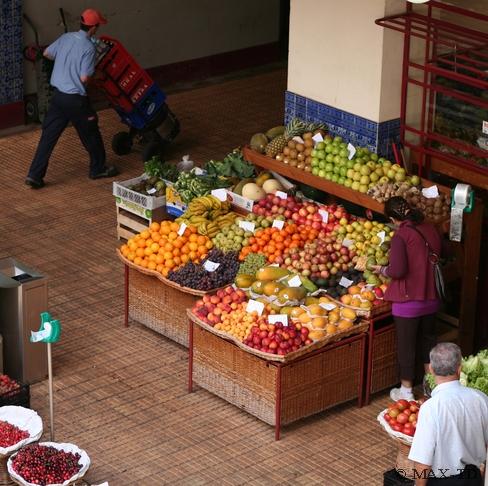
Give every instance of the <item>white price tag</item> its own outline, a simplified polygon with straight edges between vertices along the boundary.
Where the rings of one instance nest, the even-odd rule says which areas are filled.
[[[255,224],[254,222],[244,221],[240,221],[239,223],[239,227],[246,231],[254,232],[255,228]]]
[[[353,281],[348,279],[345,277],[341,277],[340,282],[339,280],[339,285],[343,287],[348,288],[353,284]]]
[[[157,192],[157,189],[153,187],[153,188],[150,189],[146,191],[147,193],[147,194],[151,195]]]
[[[483,121],[482,124],[482,133],[484,134],[488,134],[488,121]]]
[[[221,201],[225,202],[227,199],[227,190],[223,188],[218,188],[220,189],[215,189],[211,191],[211,195],[215,197]]]
[[[109,486],[109,483],[107,482],[103,482],[105,483],[102,483],[98,485],[93,485],[96,486]]]
[[[203,175],[205,172],[199,167],[195,167],[194,170],[194,174],[197,175]]]
[[[274,228],[276,228],[280,230],[284,227],[285,222],[281,220],[274,220],[272,226]]]
[[[179,236],[182,236],[185,232],[186,228],[187,230],[187,225],[184,223],[182,223],[179,228],[178,233]]]
[[[299,136],[296,136],[292,138],[292,140],[298,143],[299,143],[303,144],[304,142],[303,138]]]
[[[423,188],[422,190],[422,194],[428,199],[437,198],[439,195],[438,189],[436,185],[434,185],[432,186],[427,188]]]
[[[220,263],[213,262],[209,260],[206,260],[203,266],[204,266],[204,269],[209,272],[213,272],[217,270],[219,268],[220,264]]]
[[[315,143],[316,144],[323,141],[324,140],[322,135],[320,132],[316,134],[312,137],[312,139]]]
[[[319,215],[321,216],[322,220],[324,223],[328,223],[329,215],[328,211],[324,209],[319,209]]]
[[[348,143],[347,147],[348,153],[349,151],[348,159],[351,160],[354,156],[356,153],[356,148],[350,143]]]
[[[265,307],[263,303],[252,299],[250,299],[247,304],[246,308],[246,312],[250,313],[255,312],[260,316],[262,313]]]
[[[354,241],[346,238],[342,241],[342,246],[348,248],[354,244]]]
[[[268,318],[268,322],[271,324],[281,323],[285,326],[288,326],[288,316],[285,314],[278,314],[274,315],[269,315]]]
[[[234,290],[237,290],[238,288],[235,284],[234,282],[231,286]]]
[[[278,263],[274,263],[274,264],[267,265],[270,267],[279,267],[279,264]]]
[[[382,231],[377,234],[378,238],[380,238],[380,244],[381,246],[384,242],[386,235],[385,231]]]
[[[331,303],[322,303],[318,305],[329,312],[337,307],[335,304]]]
[[[287,199],[288,197],[287,193],[286,193],[282,191],[276,191],[275,195],[279,198],[282,199]]]
[[[290,287],[300,287],[302,284],[300,277],[297,275],[294,276],[294,277],[289,280],[288,279],[287,285]]]
[[[47,324],[46,322],[45,324],[45,329],[37,332],[31,331],[31,342],[36,343],[48,338],[50,336],[51,330],[50,325],[48,329]]]

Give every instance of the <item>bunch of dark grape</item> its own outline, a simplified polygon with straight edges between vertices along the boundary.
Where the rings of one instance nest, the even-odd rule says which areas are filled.
[[[217,249],[212,249],[204,260],[199,264],[190,262],[176,270],[169,272],[168,279],[182,286],[191,288],[196,290],[207,291],[222,287],[233,282],[239,268],[238,252],[229,252],[225,253]],[[221,265],[213,272],[205,270],[204,265],[207,260]]]

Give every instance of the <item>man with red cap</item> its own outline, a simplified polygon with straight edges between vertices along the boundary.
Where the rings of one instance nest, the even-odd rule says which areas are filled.
[[[108,22],[98,10],[88,9],[82,13],[81,18],[80,30],[76,32],[65,33],[45,49],[44,56],[54,61],[54,66],[51,81],[54,91],[50,106],[43,123],[41,138],[27,177],[25,183],[36,190],[43,187],[50,156],[59,138],[70,121],[73,125],[90,157],[89,178],[94,179],[116,176],[118,172],[114,166],[105,166],[106,156],[103,142],[98,125],[98,116],[91,106],[86,91],[86,86],[90,77],[94,74],[95,68],[96,49],[90,38],[98,31],[98,26]]]

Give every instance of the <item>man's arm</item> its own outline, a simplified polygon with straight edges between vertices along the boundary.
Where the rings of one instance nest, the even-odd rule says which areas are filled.
[[[46,48],[43,53],[43,56],[52,61],[54,60],[54,56],[48,51],[48,48]]]
[[[416,462],[414,462],[415,478],[415,486],[427,486],[428,478],[429,478],[429,474],[431,471],[431,467],[432,466],[423,464]]]
[[[94,48],[93,49],[83,54],[81,61],[81,73],[80,77],[82,84],[86,84],[93,75],[95,71],[95,54],[96,52]]]

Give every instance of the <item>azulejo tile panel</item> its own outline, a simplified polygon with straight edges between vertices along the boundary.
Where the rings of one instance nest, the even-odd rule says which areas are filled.
[[[22,54],[22,0],[0,0],[0,105],[19,101],[23,99],[23,72],[22,65],[23,61]]]
[[[383,156],[392,157],[391,143],[399,143],[400,119],[395,119],[379,123],[369,120],[365,118],[313,100],[289,91],[285,91],[285,123],[289,122],[292,118],[297,117],[307,121],[313,121],[326,123],[331,134],[343,137],[347,141],[359,145],[368,147],[372,151],[376,152]]]

